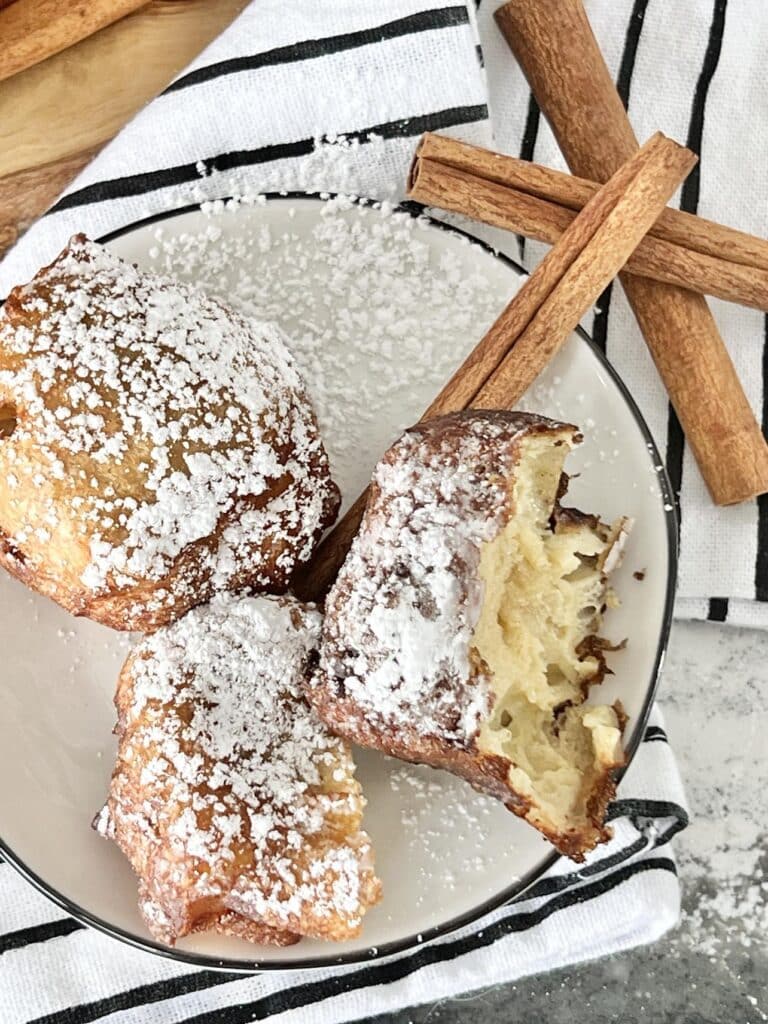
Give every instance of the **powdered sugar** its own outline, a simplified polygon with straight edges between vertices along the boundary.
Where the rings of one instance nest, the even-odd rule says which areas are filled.
[[[158,225],[150,261],[152,268],[197,282],[210,294],[226,296],[226,301],[250,316],[290,324],[290,346],[315,406],[334,477],[347,498],[356,496],[373,467],[360,465],[360,438],[364,435],[367,447],[381,454],[421,413],[440,382],[448,378],[502,308],[498,282],[489,278],[484,268],[471,269],[450,249],[435,257],[429,238],[421,238],[425,222],[382,202],[375,210],[344,196],[328,201],[308,232],[302,224],[294,230],[284,212],[292,210],[290,198],[277,204],[283,213],[278,224],[252,219],[253,231],[233,231],[232,221],[249,213],[240,202],[219,205],[206,230],[184,233]]]
[[[482,545],[496,536],[508,515],[508,481],[514,473],[519,440],[526,434],[560,426],[523,414],[479,414],[433,421],[404,433],[375,469],[371,500],[362,527],[326,603],[327,611],[317,684],[359,706],[369,721],[383,728],[413,727],[421,735],[432,735],[467,746],[492,705],[486,676],[470,664],[471,639],[480,613],[482,586],[478,571]]]
[[[367,838],[352,829],[334,840],[326,832],[329,815],[359,823],[362,802],[348,749],[325,728],[303,699],[301,686],[320,632],[320,615],[292,600],[221,595],[205,606],[192,610],[183,619],[145,639],[132,653],[118,692],[121,744],[109,802],[97,821],[98,831],[116,837],[133,861],[142,880],[142,906],[151,928],[169,940],[186,929],[183,923],[170,924],[180,912],[175,903],[204,895],[219,896],[223,907],[248,917],[295,930],[305,916],[345,919],[352,928],[359,919],[371,879]]]
[[[162,580],[183,550],[225,525],[217,544],[201,554],[195,579],[212,574],[214,586],[226,586],[255,552],[277,546],[276,573],[286,578],[296,562],[305,559],[334,499],[325,457],[294,361],[275,325],[248,321],[190,287],[168,279],[144,275],[92,243],[75,239],[53,266],[8,302],[11,312],[0,320],[0,391],[19,404],[19,424],[2,452],[13,489],[22,473],[37,478],[43,471],[71,484],[62,488],[69,507],[63,511],[49,495],[44,515],[76,519],[90,549],[80,580],[92,592],[135,585],[137,580]],[[27,537],[18,531],[10,538],[23,549]],[[257,582],[269,585],[271,565]],[[34,460],[25,457],[25,444],[37,454]]]
[[[266,599],[237,598],[222,595],[205,607],[192,610],[186,618],[144,640],[132,655],[132,699],[125,726],[142,717],[149,702],[178,705],[189,701],[194,709],[188,725],[200,751],[190,758],[181,752],[171,759],[174,773],[187,775],[188,783],[199,782],[204,757],[212,763],[211,788],[225,787],[250,806],[258,789],[267,801],[285,807],[289,816],[291,801],[309,785],[319,783],[317,753],[338,747],[301,701],[300,681],[311,650],[317,645],[321,619],[316,611],[299,612],[296,606]],[[291,610],[303,620],[298,628],[292,620]],[[251,756],[246,762],[238,758],[247,750]]]
[[[490,869],[488,851],[491,829],[498,828],[499,803],[476,792],[467,800],[467,791],[459,781],[425,766],[404,765],[387,757],[389,786],[401,801],[400,821],[403,845],[413,859],[426,863],[425,879],[433,886],[437,881],[441,890],[455,891],[467,877]],[[416,898],[417,906],[433,898],[426,884]],[[514,874],[510,869],[504,877],[510,885],[514,880]],[[439,815],[434,813],[436,807],[440,808]],[[508,822],[501,821],[502,830]]]
[[[326,200],[319,216],[300,199],[269,200],[246,189],[237,174],[210,176],[179,198],[180,204],[216,194],[237,196],[203,204],[211,220],[203,230],[194,222],[154,226],[148,266],[195,283],[248,315],[282,324],[314,404],[334,476],[346,498],[352,500],[366,483],[376,457],[366,466],[360,461],[361,437],[366,449],[381,454],[422,412],[501,311],[516,285],[508,269],[481,256],[479,246],[463,238],[464,252],[454,245],[436,248],[432,222],[397,209],[387,201],[372,202],[343,195]],[[563,390],[556,366],[533,389],[521,406],[578,423],[590,442],[576,461],[618,463],[616,437],[602,420],[585,425],[585,409],[562,408]],[[345,187],[345,168],[355,166],[347,151],[354,143],[342,140],[319,147],[313,157],[297,162],[301,188]],[[325,176],[313,174],[310,163],[321,161]]]

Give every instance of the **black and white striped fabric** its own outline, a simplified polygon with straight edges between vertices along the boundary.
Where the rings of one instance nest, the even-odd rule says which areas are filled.
[[[765,72],[765,54],[768,50],[768,5],[762,0],[585,0],[586,9],[640,140],[646,139],[658,128],[698,152],[702,159],[672,204],[764,237],[768,235],[768,76]],[[681,564],[676,616],[768,628],[768,496],[730,509],[713,506],[620,286],[607,289],[587,329],[607,353],[639,403],[662,453],[679,500],[681,519]],[[499,0],[481,0],[478,16],[488,78],[490,113],[498,149],[555,167],[567,169],[557,145],[503,39],[494,28],[492,14]],[[758,311],[711,300],[712,309],[758,420],[768,433],[768,318]],[[539,256],[542,247],[530,243],[525,247],[527,263]]]
[[[432,1001],[654,941],[678,921],[679,885],[668,840],[688,823],[675,761],[657,717],[651,724],[611,809],[615,838],[579,868],[564,858],[519,901],[413,953],[369,964],[300,973],[284,972],[247,976],[191,968],[128,947],[78,924],[29,887],[9,865],[0,862],[0,1019],[3,1024],[87,1024],[96,1020],[117,1024],[233,1024],[269,1020],[270,1024],[337,1024]]]
[[[498,0],[437,5],[429,0],[327,0],[258,0],[105,150],[0,265],[0,296],[50,258],[77,229],[99,236],[158,211],[234,193],[317,188],[398,199],[416,139],[425,130],[443,129],[477,142],[561,165],[556,147],[491,19]],[[336,1024],[536,972],[653,940],[678,920],[679,888],[667,840],[687,822],[681,783],[659,720],[654,718],[612,809],[616,837],[580,870],[563,860],[519,902],[410,955],[337,971],[243,977],[196,970],[131,949],[82,927],[28,887],[8,864],[0,864],[0,1019],[3,1024],[77,1024],[104,1019],[117,1024],[270,1020],[306,1024]],[[768,225],[762,166],[768,126],[762,58],[768,43],[768,16],[759,0],[685,0],[673,6],[659,0],[587,0],[588,10],[642,137],[658,127],[704,151],[701,173],[682,195],[683,206],[764,234]],[[764,624],[759,601],[768,598],[767,506],[751,506],[716,512],[709,503],[619,290],[604,298],[592,329],[632,388],[664,449],[682,496],[683,571],[679,614]],[[762,404],[763,322],[757,313],[717,306],[718,317],[758,413]],[[326,160],[320,140],[348,139],[334,159]],[[742,132],[733,111],[752,111],[748,131]],[[540,252],[529,244],[522,255],[531,264]]]
[[[402,198],[405,168],[418,136],[425,130],[449,129],[454,135],[555,166],[564,166],[559,150],[492,19],[500,0],[472,0],[433,7],[420,0],[390,0],[384,7],[364,0],[330,0],[326,3],[265,1],[253,6],[112,143],[0,265],[0,296],[55,254],[72,232],[85,227],[95,237],[160,210],[235,190],[316,189],[357,192],[378,198]],[[702,154],[701,163],[685,183],[677,200],[681,208],[763,235],[768,234],[765,163],[768,140],[768,82],[763,63],[768,43],[768,11],[763,0],[594,0],[587,0],[588,12],[641,140],[659,128]],[[768,497],[724,510],[713,506],[620,287],[608,288],[588,329],[617,367],[639,403],[663,452],[680,503],[682,553],[677,616],[768,627]],[[714,312],[756,413],[768,430],[768,327],[762,313],[713,301]],[[309,161],[320,139],[340,136],[358,144],[348,161]],[[531,266],[541,254],[542,247],[528,243],[521,256]],[[476,18],[482,50],[473,32]]]

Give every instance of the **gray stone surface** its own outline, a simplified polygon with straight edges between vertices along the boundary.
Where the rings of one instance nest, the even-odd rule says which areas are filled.
[[[768,1020],[768,678],[768,636],[760,632],[706,624],[678,623],[674,627],[660,695],[668,733],[678,756],[692,814],[692,825],[674,841],[683,887],[683,915],[679,927],[655,945],[594,962],[389,1015],[369,1019],[379,1024],[525,1024],[539,1020],[543,1024],[632,1024],[649,1021],[660,1024],[759,1024]]]

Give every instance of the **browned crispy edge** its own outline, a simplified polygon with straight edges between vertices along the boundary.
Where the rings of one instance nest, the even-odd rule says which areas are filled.
[[[214,931],[220,934],[243,939],[253,944],[283,947],[293,945],[299,942],[303,936],[297,933],[276,929],[238,914],[233,911],[225,911],[217,915],[203,916],[196,918],[195,923],[188,934],[204,933]]]
[[[196,576],[195,563],[205,550],[213,550],[225,529],[238,520],[248,506],[254,507],[257,503],[246,498],[238,501],[235,509],[220,519],[213,534],[190,544],[177,556],[168,572],[161,579],[138,582],[131,588],[113,587],[105,592],[91,593],[84,586],[75,588],[63,577],[31,567],[24,554],[0,528],[0,563],[7,572],[34,591],[53,600],[74,616],[85,617],[117,630],[150,633],[179,618],[192,608],[209,601],[218,590],[209,579]],[[254,556],[254,568],[244,570],[233,577],[226,589],[236,591],[251,587],[263,593],[280,594],[287,592],[294,567],[287,571],[278,567],[275,562],[285,545],[276,544],[263,559]],[[311,548],[315,546],[321,535],[336,518],[340,500],[338,487],[329,478],[329,496],[322,519],[312,537]],[[174,581],[185,577],[190,581],[183,594],[174,592]],[[150,609],[146,605],[159,592],[165,592],[158,608]],[[272,573],[268,585],[262,582],[265,569]]]
[[[372,725],[355,702],[345,697],[330,697],[326,687],[309,687],[309,697],[321,717],[331,729],[359,745],[376,749],[402,760],[448,771],[466,780],[479,792],[492,796],[521,818],[526,820],[532,808],[531,802],[511,789],[507,777],[511,762],[506,758],[481,752],[475,745],[460,747],[450,744],[434,735],[423,735],[411,726],[400,726],[396,729]],[[604,822],[607,805],[615,797],[616,787],[614,772],[625,764],[625,755],[622,761],[607,767],[595,781],[587,805],[589,824],[586,828],[558,831],[534,825],[559,851],[577,862],[584,861],[584,855],[600,843],[609,840],[613,832]],[[618,702],[614,706],[622,730],[626,718]]]

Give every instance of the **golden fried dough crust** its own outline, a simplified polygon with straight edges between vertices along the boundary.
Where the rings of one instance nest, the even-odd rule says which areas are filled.
[[[183,283],[141,272],[79,235],[26,286],[14,288],[0,313],[0,564],[22,581],[70,610],[119,629],[151,631],[221,591],[250,587],[280,593],[337,513],[339,498],[305,389],[277,327],[249,321]]]
[[[374,874],[370,839],[360,828],[364,802],[348,746],[329,732],[304,699],[302,688],[319,639],[320,614],[288,597],[248,597],[223,594],[145,639],[131,654],[121,673],[117,693],[119,749],[108,800],[93,825],[120,845],[139,877],[140,910],[153,936],[170,944],[193,932],[215,930],[260,943],[285,945],[307,936],[340,940],[359,934],[363,912],[380,898],[380,884]]]
[[[619,709],[583,704],[590,689],[606,672],[602,641],[596,635],[607,594],[609,552],[614,563],[626,525],[621,521],[613,530],[592,516],[559,507],[568,479],[561,473],[564,456],[581,439],[575,427],[521,412],[475,411],[445,416],[413,427],[389,450],[375,471],[367,509],[358,535],[327,599],[319,667],[310,681],[309,698],[329,727],[351,740],[407,760],[449,770],[498,799],[550,838],[560,851],[576,858],[610,835],[604,824],[606,806],[615,791],[613,773],[625,762],[621,746],[622,719]]]

